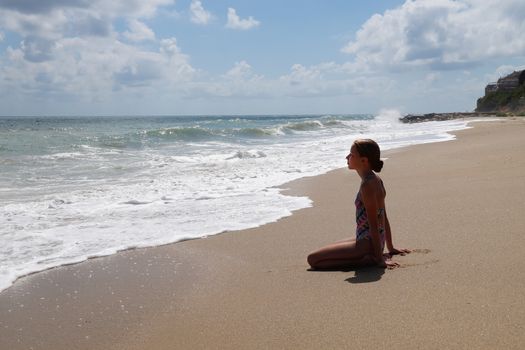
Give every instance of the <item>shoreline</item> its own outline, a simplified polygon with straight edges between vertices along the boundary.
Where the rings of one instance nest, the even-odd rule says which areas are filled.
[[[21,280],[36,274],[45,273],[51,270],[58,269],[79,264],[88,263],[92,260],[101,259],[131,251],[146,249],[152,249],[193,240],[206,239],[210,237],[230,233],[240,232],[261,227],[275,222],[281,220],[294,214],[296,212],[310,207],[305,207],[296,210],[292,210],[290,214],[281,217],[276,220],[263,223],[257,226],[239,230],[226,230],[219,232],[192,238],[186,238],[176,241],[148,246],[135,246],[121,249],[109,254],[90,256],[84,259],[78,261],[68,262],[55,266],[48,267],[42,270],[34,271],[28,273],[17,277],[10,285],[4,289],[0,290],[0,295],[12,287]],[[484,112],[453,112],[449,113],[432,113],[421,115],[407,115],[399,120],[405,123],[409,123],[430,121],[459,120],[467,120],[467,130],[472,127],[469,124],[480,122],[481,123],[490,121],[484,121],[483,118],[490,118],[500,119],[494,113]],[[323,176],[333,172],[342,171],[346,171],[345,166],[337,169],[333,169],[321,174],[314,175],[310,175],[289,181],[271,188],[278,188],[283,195],[303,197],[310,198],[306,195],[293,187],[301,188],[301,186],[296,186],[295,184],[307,179]],[[419,144],[406,145],[382,151],[382,158],[388,155],[388,153],[402,151],[407,148],[420,146],[427,143],[417,143]],[[429,143],[437,143],[454,141],[453,140],[445,140],[433,141]],[[519,116],[508,116],[509,120],[516,118],[522,118]],[[450,131],[449,134],[455,135],[457,131]],[[437,119],[433,118],[437,115]]]
[[[160,242],[143,244],[143,242],[128,247],[117,249],[109,253],[99,253],[92,255],[84,255],[59,263],[59,265],[50,266],[37,270],[32,270],[29,272],[19,276],[7,286],[3,287],[0,287],[0,294],[14,285],[20,280],[32,275],[48,271],[53,269],[71,265],[80,264],[95,259],[102,258],[130,250],[155,248],[156,247],[183,242],[187,240],[199,239],[222,234],[226,232],[239,231],[242,229],[230,230],[224,230],[190,238],[186,237],[179,240],[168,242]],[[279,193],[284,194],[283,187],[286,187],[289,182],[293,182],[308,177],[320,176],[337,169],[333,169],[323,173],[312,175],[307,175],[300,178],[285,182],[285,183],[268,187],[268,189],[279,189]],[[286,217],[292,215],[296,210],[300,210],[309,207],[305,205],[298,209],[293,209],[285,208],[289,213],[276,219],[272,219],[268,221],[264,221],[256,226],[248,227],[243,229],[256,228]],[[405,145],[401,146],[397,146],[394,148],[387,151],[393,151],[397,149],[402,149],[413,145]],[[434,139],[429,143],[449,141],[450,140],[440,140]],[[456,118],[457,120],[468,121],[468,118]],[[425,141],[420,141],[414,145],[428,143]],[[295,197],[300,197],[309,198],[298,193]],[[477,118],[469,118],[472,120],[480,120]],[[437,131],[435,135],[440,135]],[[454,131],[446,133],[450,134]]]
[[[474,128],[455,132],[457,138],[452,141],[417,145],[387,151],[388,159],[382,174],[389,192],[389,217],[394,227],[394,244],[420,250],[408,256],[396,258],[405,268],[392,271],[369,269],[320,273],[307,271],[306,254],[317,247],[348,235],[352,231],[353,197],[359,180],[344,167],[322,175],[292,181],[282,193],[306,195],[314,201],[314,207],[294,211],[292,215],[261,226],[158,247],[134,249],[68,266],[56,268],[24,278],[0,294],[0,338],[10,348],[68,349],[73,344],[79,349],[203,348],[316,348],[328,346],[332,348],[380,346],[388,342],[395,347],[458,348],[469,346],[486,349],[503,344],[508,348],[518,348],[525,339],[522,332],[525,308],[517,299],[525,280],[517,266],[519,249],[524,246],[523,238],[516,235],[508,238],[512,245],[494,240],[490,233],[495,229],[518,234],[523,225],[517,213],[524,204],[513,201],[513,212],[499,206],[496,195],[502,191],[509,200],[525,194],[523,183],[516,182],[525,167],[519,153],[525,122],[521,119],[475,123]],[[374,336],[372,325],[383,327],[390,339]],[[470,242],[469,225],[479,231],[478,242]],[[499,260],[487,262],[479,259],[480,253]],[[445,220],[452,222],[452,233],[444,229]],[[488,198],[493,200],[486,209],[481,203]],[[413,168],[413,158],[424,166]],[[505,178],[509,183],[498,183],[497,178]],[[498,290],[495,282],[506,282]],[[461,191],[465,194],[460,198],[453,197]],[[355,328],[360,321],[366,327]],[[457,264],[467,258],[467,265]]]

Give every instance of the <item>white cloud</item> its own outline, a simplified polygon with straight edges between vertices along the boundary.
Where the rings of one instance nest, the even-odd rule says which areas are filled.
[[[153,16],[159,7],[173,4],[175,0],[115,0],[111,1],[101,0],[47,0],[43,1],[39,0],[9,1],[0,1],[0,8],[14,12],[29,15],[46,15],[63,11],[67,12],[92,11],[105,14],[109,17],[134,17],[136,18]]]
[[[510,0],[503,2],[495,0],[437,0],[433,1],[417,0],[407,0],[402,6],[371,17],[356,34],[356,38],[345,46],[341,51],[354,55],[354,63],[363,66],[378,68],[405,69],[412,67],[423,66],[435,69],[455,69],[471,66],[483,60],[511,55],[525,55],[525,22],[520,14],[525,13],[525,2],[518,0]]]
[[[250,65],[245,61],[235,62],[233,67],[221,76],[204,81],[189,83],[186,98],[214,97],[223,98],[257,98],[261,99],[274,98],[296,98],[329,97],[349,95],[354,96],[371,94],[376,97],[379,91],[385,91],[391,88],[391,81],[386,78],[355,76],[344,75],[344,67],[332,62],[324,63],[308,67],[300,64],[293,64],[288,73],[276,78],[269,78],[255,73]]]
[[[3,41],[5,37],[3,32],[0,32],[0,42],[2,42]]]
[[[307,68],[300,64],[294,64],[291,68],[291,73],[287,77],[292,85],[296,85],[294,84],[299,84],[306,81],[319,80],[321,77],[321,70],[317,67],[313,67]]]
[[[218,97],[225,98],[240,97],[257,98],[266,97],[274,94],[275,90],[271,80],[264,79],[264,76],[255,74],[251,66],[245,61],[235,62],[234,66],[225,73],[216,78],[212,78],[205,81],[197,82],[188,84],[187,98],[205,97]]]
[[[190,80],[196,71],[189,63],[189,58],[178,47],[175,38],[157,40],[152,29],[138,19],[154,15],[160,6],[172,4],[174,0],[116,0],[111,2],[99,0],[90,1],[84,0],[52,0],[44,2],[35,1],[15,2],[0,2],[0,27],[18,34],[22,38],[18,47],[10,46],[0,58],[0,93],[22,96],[30,95],[37,99],[45,99],[68,95],[71,99],[92,100],[112,99],[113,94],[119,91],[157,88],[163,91],[178,89],[181,84]],[[128,30],[119,34],[112,25],[118,18],[127,20]],[[119,37],[123,37],[132,42],[150,40],[147,47],[141,47],[120,41]]]
[[[245,61],[241,61],[235,63],[234,67],[229,70],[224,76],[225,78],[235,80],[250,79],[254,77],[252,70],[252,67]]]
[[[346,67],[332,62],[328,62],[308,67],[300,64],[293,64],[289,73],[278,78],[282,88],[282,93],[286,95],[298,97],[317,96],[337,96],[349,94],[355,95],[359,95],[371,93],[377,93],[377,91],[384,91],[388,89],[390,85],[390,80],[382,77],[368,77],[358,74],[349,75],[345,73]]]
[[[242,19],[237,15],[236,10],[232,8],[228,8],[227,21],[226,28],[245,30],[251,29],[260,25],[259,21],[254,19],[251,15],[248,19]]]
[[[103,36],[109,36],[114,34],[113,21],[118,18],[133,19],[148,18],[154,16],[160,7],[173,4],[175,0],[116,0],[112,1],[98,0],[89,1],[85,0],[50,0],[48,1],[18,1],[0,2],[0,27],[23,36],[32,35],[49,39],[58,39],[64,37]]]
[[[147,40],[155,40],[155,34],[152,29],[142,22],[135,19],[128,20],[128,26],[131,31],[125,31],[123,34],[128,40],[137,42]]]
[[[160,7],[171,5],[176,2],[173,0],[115,0],[111,1],[103,0],[96,0],[92,2],[86,0],[84,1],[92,5],[89,7],[99,13],[104,13],[111,17],[121,17],[144,18],[150,18],[154,16]]]
[[[63,36],[68,22],[68,17],[64,11],[53,11],[52,13],[44,14],[29,14],[17,12],[9,10],[5,10],[0,7],[0,27],[2,27],[9,31],[17,33],[22,36],[38,35],[40,37],[51,39],[56,39]]]
[[[309,66],[297,63],[291,66],[287,73],[276,77],[269,77],[259,74],[247,61],[239,61],[221,75],[215,76],[195,74],[192,80],[184,84],[183,96],[185,101],[205,99],[206,104],[222,103],[226,105],[231,105],[231,101],[235,101],[235,108],[249,101],[255,104],[259,103],[265,108],[273,105],[282,106],[283,101],[290,101],[302,114],[314,111],[306,107],[315,108],[319,111],[334,110],[334,106],[330,101],[344,101],[345,110],[351,107],[353,112],[358,112],[357,105],[363,105],[370,102],[379,106],[383,105],[384,96],[390,96],[394,86],[391,78],[386,77],[368,76],[364,74],[347,74],[345,65],[329,62]],[[275,104],[264,101],[280,101]],[[367,112],[361,107],[361,112]],[[275,108],[272,113],[276,112]]]
[[[5,0],[0,2],[0,7],[22,13],[31,14],[43,14],[51,12],[56,9],[60,7],[77,8],[85,8],[89,6],[87,0],[62,0],[32,1],[13,1]]]
[[[508,65],[502,65],[496,68],[496,69],[493,73],[489,74],[485,77],[488,82],[495,82],[500,78],[505,76],[515,71],[525,70],[525,65],[518,66]]]
[[[55,41],[47,56],[39,51],[39,46],[28,48],[32,44],[25,44],[18,48],[8,48],[6,56],[0,60],[0,89],[13,95],[23,96],[27,95],[48,100],[60,100],[61,96],[69,96],[70,99],[87,101],[92,100],[111,100],[116,92],[134,89],[148,90],[154,88],[160,91],[173,92],[192,78],[196,71],[189,63],[189,58],[177,47],[175,38],[161,40],[157,51],[150,51],[109,38],[65,38]]]
[[[190,7],[191,16],[191,20],[193,23],[205,25],[211,20],[212,16],[210,12],[206,11],[202,5],[201,1],[196,0],[192,0]]]

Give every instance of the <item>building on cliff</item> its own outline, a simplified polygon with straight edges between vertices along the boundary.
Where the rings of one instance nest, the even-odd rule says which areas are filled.
[[[515,89],[521,85],[525,82],[525,69],[520,71],[516,71],[504,77],[500,78],[497,82],[489,83],[485,88],[485,95],[491,92],[500,91],[511,91]]]
[[[496,82],[488,84],[485,88],[485,95],[477,100],[476,112],[486,112],[525,113],[525,70],[519,70],[501,78]]]

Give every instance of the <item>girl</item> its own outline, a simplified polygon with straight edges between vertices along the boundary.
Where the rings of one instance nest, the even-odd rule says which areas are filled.
[[[374,265],[391,269],[400,265],[390,260],[391,256],[398,254],[405,255],[411,251],[404,249],[397,250],[393,247],[391,231],[385,207],[385,200],[386,192],[381,179],[375,172],[380,172],[384,163],[380,159],[380,149],[375,141],[368,139],[361,139],[354,142],[347,157],[347,164],[349,169],[356,170],[362,181],[355,201],[356,209],[356,237],[331,244],[312,253],[308,257],[308,262],[313,269],[332,268],[346,266],[365,266]],[[383,256],[385,241],[389,252]]]

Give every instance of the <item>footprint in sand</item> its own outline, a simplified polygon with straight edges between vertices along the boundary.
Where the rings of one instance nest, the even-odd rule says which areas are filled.
[[[403,268],[415,266],[426,266],[434,264],[439,262],[439,260],[438,259],[434,259],[428,261],[416,263],[414,262],[402,263],[404,262],[399,262],[399,268]]]
[[[416,253],[427,254],[431,252],[431,250],[429,249],[415,249],[411,250],[411,253]]]
[[[421,262],[397,262],[401,265],[398,267],[403,268],[415,266],[426,266],[434,264],[439,262],[439,260],[437,259],[432,259],[432,260]],[[429,249],[413,249],[412,248],[411,253],[419,254],[428,254],[432,251]]]

